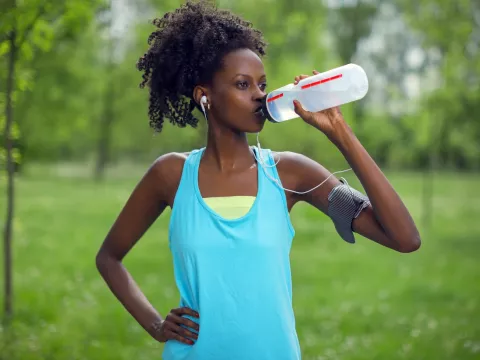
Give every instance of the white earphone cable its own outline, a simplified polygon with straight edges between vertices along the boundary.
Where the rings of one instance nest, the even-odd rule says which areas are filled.
[[[353,170],[351,168],[334,172],[328,176],[325,180],[316,186],[306,191],[299,192],[299,191],[289,189],[285,188],[281,185],[280,181],[272,177],[264,167],[272,167],[277,165],[280,159],[272,165],[266,164],[262,154],[262,151],[259,140],[259,135],[257,132],[257,145],[259,152],[259,158],[254,154],[255,159],[257,160],[264,169],[266,174],[268,178],[281,188],[286,191],[302,195],[310,192],[316,189],[322,185],[332,177],[336,174],[345,172]]]

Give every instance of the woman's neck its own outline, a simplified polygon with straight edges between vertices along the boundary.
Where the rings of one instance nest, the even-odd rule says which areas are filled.
[[[208,164],[209,167],[212,166],[221,172],[225,172],[243,170],[250,167],[255,163],[253,155],[248,143],[247,137],[245,133],[236,133],[226,129],[212,129],[210,128],[208,132],[207,145],[203,156],[202,161]]]

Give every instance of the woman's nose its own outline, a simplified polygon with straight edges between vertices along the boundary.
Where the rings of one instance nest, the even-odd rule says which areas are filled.
[[[259,87],[257,87],[255,92],[254,95],[254,100],[258,100],[265,97],[267,94],[266,92]]]

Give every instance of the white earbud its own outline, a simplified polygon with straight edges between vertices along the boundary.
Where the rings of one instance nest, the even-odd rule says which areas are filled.
[[[208,101],[206,96],[204,95],[203,95],[200,100],[200,105],[208,125],[208,120],[204,104],[207,104]],[[210,104],[208,104],[208,109],[210,109]]]
[[[208,103],[207,102],[207,97],[204,95],[203,95],[200,101],[200,105],[202,109],[202,110],[204,113],[205,115],[205,108],[204,104]]]

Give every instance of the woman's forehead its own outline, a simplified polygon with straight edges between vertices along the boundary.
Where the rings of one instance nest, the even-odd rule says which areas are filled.
[[[254,52],[248,49],[241,49],[228,53],[223,59],[223,65],[219,75],[223,76],[232,77],[236,76],[237,74],[241,74],[254,77],[256,78],[265,75],[265,72],[263,63],[259,56]]]

